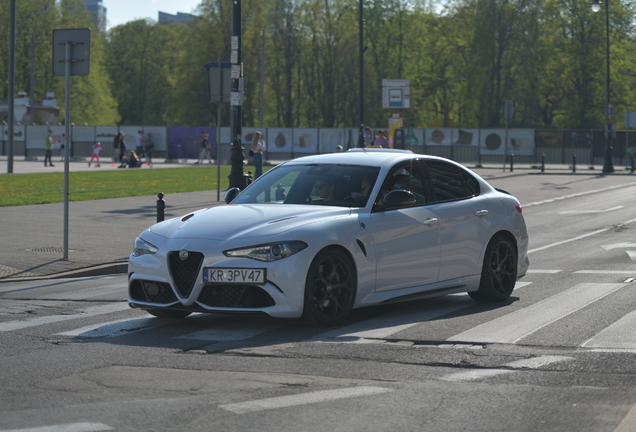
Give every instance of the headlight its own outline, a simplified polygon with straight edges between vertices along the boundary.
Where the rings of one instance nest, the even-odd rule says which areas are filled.
[[[225,251],[224,254],[229,257],[244,257],[269,262],[276,261],[290,256],[308,247],[308,245],[301,241],[291,241],[285,242],[273,243]]]
[[[155,254],[158,250],[158,248],[150,243],[147,242],[140,237],[137,237],[134,244],[133,256],[140,256],[146,254]]]

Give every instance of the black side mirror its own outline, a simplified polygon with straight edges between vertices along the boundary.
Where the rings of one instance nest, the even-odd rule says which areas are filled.
[[[241,191],[239,188],[236,187],[228,189],[224,195],[224,199],[226,203],[226,204],[230,204],[240,193]]]
[[[406,207],[412,205],[416,203],[416,196],[412,192],[404,190],[394,190],[387,193],[383,199],[382,202],[385,209]]]

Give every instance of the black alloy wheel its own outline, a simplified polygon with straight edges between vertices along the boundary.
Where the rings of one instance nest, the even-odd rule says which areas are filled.
[[[518,265],[517,251],[515,246],[504,234],[497,234],[492,239],[487,248],[484,258],[479,290],[467,293],[475,300],[494,302],[497,301],[503,301],[509,298],[514,288],[517,278],[517,263]]]
[[[349,315],[353,307],[356,295],[357,285],[357,277],[354,266],[350,258],[341,250],[334,248],[329,248],[320,252],[314,259],[309,269],[305,285],[304,308],[301,320],[306,324],[313,326],[332,326],[337,325],[345,321]]]

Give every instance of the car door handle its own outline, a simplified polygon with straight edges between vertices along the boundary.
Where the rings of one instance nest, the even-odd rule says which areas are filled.
[[[438,219],[436,218],[428,218],[428,219],[422,222],[425,225],[431,225],[437,223]]]
[[[487,216],[488,214],[488,210],[479,210],[474,213],[474,215],[480,217]]]

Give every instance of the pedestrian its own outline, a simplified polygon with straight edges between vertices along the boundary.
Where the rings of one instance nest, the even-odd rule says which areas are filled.
[[[54,142],[52,135],[52,131],[48,129],[47,134],[45,138],[45,152],[44,165],[46,168],[47,164],[47,160],[49,165],[49,166],[53,167],[52,160],[51,161],[52,155],[52,153]]]
[[[114,151],[115,149],[114,161],[123,164],[123,159],[125,155],[126,145],[125,147],[124,133],[120,131],[114,138]]]
[[[66,141],[65,137],[65,133],[63,133],[60,140],[57,142],[60,142],[60,155],[61,157],[60,162],[62,162],[64,161],[65,153],[65,145]]]
[[[89,168],[94,159],[96,161],[95,167],[100,167],[100,158],[99,154],[101,150],[103,147],[101,143],[100,142],[96,142],[93,147],[93,151],[92,154],[91,159],[88,164]]]
[[[122,163],[118,168],[126,168],[127,166],[130,168],[137,168],[141,167],[142,164],[139,158],[136,154],[135,151],[130,151],[127,156],[124,156]]]
[[[254,180],[261,176],[263,172],[263,168],[264,152],[266,149],[265,137],[263,136],[261,132],[255,132],[253,139],[252,144],[253,159],[255,167],[255,173]]]
[[[208,139],[209,135],[205,131],[201,131],[201,139],[194,142],[200,144],[200,152],[198,161],[194,164],[199,164],[203,162],[204,156],[205,158],[206,154],[209,161],[209,164],[213,164],[210,155],[210,151],[211,147]]]
[[[152,166],[152,150],[154,147],[154,143],[152,142],[152,138],[151,133],[147,133],[147,136],[144,143],[144,153],[146,158],[146,162],[148,166]]]
[[[337,153],[342,152],[343,148],[342,145],[337,145],[336,148],[335,152]]]
[[[142,130],[138,130],[138,132],[135,137],[135,149],[136,153],[140,158],[143,156],[144,152],[144,139],[143,132]]]
[[[364,147],[369,147],[372,143],[372,136],[370,127],[366,127],[365,126],[363,135],[364,141]]]
[[[389,148],[389,143],[384,130],[379,130],[375,139],[374,144],[375,147]]]

